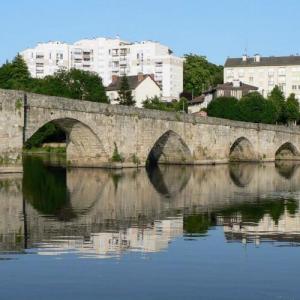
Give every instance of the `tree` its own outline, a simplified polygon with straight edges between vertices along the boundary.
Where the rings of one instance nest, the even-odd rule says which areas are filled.
[[[205,56],[201,56],[193,54],[187,54],[183,57],[185,58],[184,64],[183,79],[184,91],[187,92],[193,93],[194,96],[198,96],[206,89],[219,83],[223,82],[223,66],[218,66],[212,63],[208,62]]]
[[[186,112],[187,114],[188,110],[188,102],[186,98],[182,97],[178,100],[180,101],[175,101],[171,102],[173,110],[174,111],[182,112]]]
[[[12,62],[7,62],[0,67],[0,88],[9,89],[17,89],[17,90],[21,89],[26,90],[29,84],[30,80],[30,74],[27,66],[21,55],[18,54],[13,60]]]
[[[287,123],[292,122],[296,122],[298,121],[300,117],[299,110],[299,103],[297,99],[296,100],[295,95],[293,92],[287,99],[285,105],[284,113],[285,121],[286,119]]]
[[[182,111],[187,112],[188,110],[188,103],[187,101],[183,96],[179,101],[165,102],[162,101],[156,96],[152,98],[147,98],[143,103],[143,107],[149,109],[161,110],[165,111],[176,112]]]
[[[278,111],[273,101],[266,100],[261,94],[257,92],[253,92],[243,96],[238,105],[239,106],[240,120],[248,122],[261,123],[267,123],[272,124],[276,122],[278,118]]]
[[[105,92],[105,89],[102,83],[102,79],[95,73],[85,71],[76,69],[72,69],[69,71],[60,71],[52,76],[48,76],[43,79],[33,81],[33,83],[31,87],[31,91],[38,93],[55,96],[60,96],[68,98],[79,99],[88,101],[108,103],[108,99]]]
[[[239,120],[239,112],[238,101],[236,98],[232,97],[219,97],[213,100],[208,104],[207,111],[208,116],[216,117],[234,120]]]
[[[171,109],[165,102],[161,101],[159,97],[156,96],[152,98],[148,98],[144,101],[143,102],[143,107],[149,109],[161,110],[166,111],[171,111]]]
[[[11,69],[10,78],[8,82],[12,89],[26,89],[29,83],[30,79],[30,74],[26,63],[20,54],[17,54],[17,55],[13,60],[11,64]]]
[[[64,142],[66,139],[65,133],[58,126],[53,123],[50,122],[41,127],[40,129],[27,140],[25,144],[25,148],[29,149],[35,147],[39,147],[45,142]]]
[[[9,62],[7,62],[1,66],[0,69],[0,88],[7,89],[11,88],[11,83],[9,82],[11,78],[12,70],[12,64]]]
[[[129,85],[127,76],[125,75],[121,78],[120,89],[118,93],[119,95],[118,101],[120,105],[134,106],[135,105],[135,101],[133,99],[132,93]]]
[[[283,93],[281,89],[276,85],[271,92],[268,98],[268,100],[272,101],[275,107],[278,114],[278,118],[277,121],[281,123],[285,123],[284,114],[285,98]]]

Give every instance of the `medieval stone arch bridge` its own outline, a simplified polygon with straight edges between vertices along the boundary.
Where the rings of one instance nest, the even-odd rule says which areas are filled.
[[[0,161],[1,165],[21,164],[23,143],[28,139],[40,128],[49,122],[55,123],[65,131],[67,138],[67,161],[70,166],[85,167],[104,167],[119,166],[123,167],[144,166],[146,162],[166,164],[192,164],[225,163],[232,161],[273,161],[277,159],[300,159],[300,131],[297,127],[291,128],[287,127],[249,123],[177,113],[173,113],[114,105],[109,105],[27,93],[26,97],[23,92],[18,91],[0,90]],[[123,162],[113,162],[113,151],[117,151]]]

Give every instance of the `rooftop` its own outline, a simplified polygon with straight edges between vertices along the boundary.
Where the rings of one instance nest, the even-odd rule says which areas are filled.
[[[244,61],[242,57],[238,58],[228,58],[225,63],[225,67],[246,67],[267,66],[283,66],[296,65],[300,65],[300,56],[298,55],[293,55],[289,56],[283,56],[277,57],[273,56],[267,57],[260,57],[259,61],[256,60],[255,57],[247,57]]]
[[[216,88],[218,90],[241,90],[243,91],[248,90],[246,91],[254,90],[258,90],[258,87],[243,83],[244,82],[239,81],[235,83],[233,82],[227,82],[223,84],[218,84]]]
[[[128,82],[131,91],[137,88],[137,86],[147,78],[149,77],[155,84],[157,84],[155,80],[153,79],[151,75],[147,74],[141,74],[137,75],[127,76]],[[116,91],[120,90],[121,83],[122,77],[118,76],[114,76],[111,84],[107,86],[106,91]]]

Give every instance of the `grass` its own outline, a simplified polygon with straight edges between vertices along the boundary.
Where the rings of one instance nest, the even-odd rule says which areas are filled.
[[[45,153],[54,154],[66,154],[66,147],[50,147],[46,146],[48,147],[33,147],[29,149],[23,149],[23,152],[26,153],[32,153],[47,154]]]

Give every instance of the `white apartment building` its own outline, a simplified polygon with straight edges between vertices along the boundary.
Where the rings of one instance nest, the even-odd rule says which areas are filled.
[[[300,101],[300,56],[287,56],[277,57],[273,56],[269,57],[262,57],[257,54],[253,57],[249,57],[245,54],[240,58],[228,58],[225,63],[224,70],[224,82],[232,82],[235,80],[239,80],[244,83],[258,87],[261,94],[266,97],[277,84],[281,88],[287,98],[293,92]]]
[[[121,40],[120,38],[97,38],[93,39],[85,39],[78,41],[71,45],[60,42],[56,42],[40,43],[34,48],[24,50],[21,54],[27,63],[32,76],[41,78],[48,75],[52,75],[60,69],[66,69],[75,68],[98,73],[106,87],[112,82],[113,75],[120,76],[125,74],[129,76],[136,75],[140,73],[154,75],[154,79],[160,86],[162,90],[162,98],[167,101],[178,99],[183,89],[183,59],[172,54],[170,48],[157,42],[149,41],[135,42],[133,43]]]
[[[33,49],[28,49],[20,53],[23,57],[26,62],[32,77],[42,78],[42,77],[53,74],[59,70],[63,69],[66,70],[70,68],[70,47],[68,44],[59,42],[51,42],[47,43],[40,43]]]

